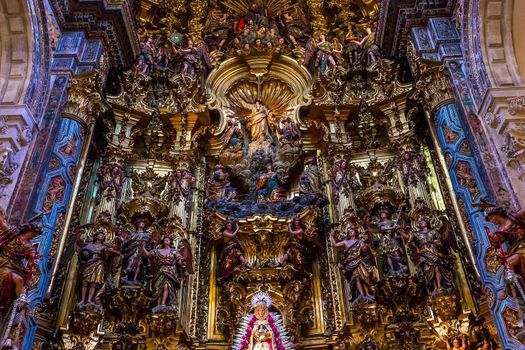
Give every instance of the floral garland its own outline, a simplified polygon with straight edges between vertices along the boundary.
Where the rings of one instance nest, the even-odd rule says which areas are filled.
[[[253,315],[250,320],[241,341],[240,350],[246,350],[249,348],[249,344],[253,330],[254,325],[257,320],[257,316]],[[272,315],[268,315],[267,321],[273,333],[276,343],[277,350],[286,350],[286,348],[284,347],[280,332],[276,323]]]

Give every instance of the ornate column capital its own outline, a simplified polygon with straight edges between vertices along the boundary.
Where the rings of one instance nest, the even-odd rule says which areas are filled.
[[[455,101],[455,99],[450,80],[449,74],[445,66],[439,62],[430,61],[417,56],[414,47],[410,44],[407,56],[412,69],[413,75],[416,77],[412,92],[409,95],[410,98],[422,104],[431,115],[440,107],[451,102]]]
[[[62,115],[78,121],[85,126],[93,122],[95,115],[108,109],[100,91],[101,87],[101,74],[98,72],[90,72],[90,73],[78,75],[70,79],[67,91],[67,102],[63,108]]]

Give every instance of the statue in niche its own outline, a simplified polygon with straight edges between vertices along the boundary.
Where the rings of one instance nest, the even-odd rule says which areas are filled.
[[[229,219],[225,224],[221,234],[222,238],[222,246],[219,261],[220,261],[219,282],[221,282],[228,278],[238,267],[242,268],[246,266],[247,262],[245,255],[244,250],[238,240],[237,235],[239,231],[239,228],[235,221]]]
[[[136,284],[141,285],[145,282],[146,263],[143,258],[141,248],[143,242],[148,242],[151,237],[151,232],[146,229],[146,223],[143,221],[138,221],[135,226],[135,230],[125,237],[120,237],[121,241],[123,260],[122,282],[127,285],[132,285]]]
[[[356,59],[355,54],[357,46],[354,42],[359,40],[355,33],[354,28],[352,23],[348,23],[347,29],[346,33],[344,37],[344,41],[345,45],[344,50],[345,55],[348,60],[349,64],[353,64],[354,63]]]
[[[99,188],[97,192],[96,199],[97,203],[101,203],[103,199],[106,202],[112,202],[116,200],[120,200],[122,193],[122,189],[125,181],[127,177],[125,171],[124,167],[116,163],[112,163],[114,164],[102,165],[97,171],[97,179]]]
[[[454,260],[447,248],[447,232],[441,232],[436,228],[431,227],[431,218],[425,215],[421,215],[416,218],[415,229],[410,233],[402,233],[405,242],[412,245],[415,249],[415,262],[417,269],[417,273],[421,275],[425,281],[430,295],[434,296],[448,294],[452,291],[453,281],[451,260]]]
[[[169,198],[172,203],[172,206],[170,212],[170,216],[178,216],[181,220],[182,224],[186,225],[187,216],[190,209],[189,206],[192,193],[192,186],[196,180],[195,176],[188,170],[182,167],[170,173],[168,177],[169,193]]]
[[[111,247],[105,243],[106,236],[104,232],[96,231],[93,236],[93,241],[89,243],[85,243],[80,237],[80,235],[77,236],[77,245],[79,261],[79,269],[78,276],[81,284],[80,293],[80,300],[76,307],[81,308],[95,304],[96,292],[100,292],[101,288],[106,282],[106,277],[111,258],[115,256],[120,256],[120,252]]]
[[[522,291],[525,290],[525,226],[525,208],[515,212],[507,212],[504,208],[490,205],[484,211],[485,218],[497,227],[495,231],[489,234],[489,239],[492,245],[497,248],[500,252],[505,270],[505,279],[507,287],[506,289],[511,291],[515,298],[517,297],[525,301],[525,293]],[[507,291],[503,291],[497,296],[501,301],[507,297]],[[506,250],[503,243],[509,244]]]
[[[344,275],[350,287],[352,293],[350,301],[352,305],[356,305],[360,303],[369,303],[374,301],[374,296],[371,287],[375,283],[374,271],[374,267],[369,244],[358,237],[358,230],[353,227],[349,227],[347,233],[347,238],[338,242],[335,239],[331,234],[330,240],[333,247],[339,248],[343,247],[343,267]]]
[[[305,161],[305,167],[299,181],[299,191],[304,194],[311,193],[321,193],[320,174],[319,169],[315,158],[310,158]]]
[[[286,330],[281,315],[274,311],[269,310],[272,306],[272,298],[266,293],[262,291],[258,291],[251,299],[251,304],[254,310],[243,317],[238,331],[234,339],[232,348],[242,350],[282,350],[294,348],[291,337]]]
[[[177,291],[180,287],[180,283],[183,272],[186,268],[186,263],[185,259],[178,250],[173,247],[173,239],[169,236],[163,238],[160,246],[149,251],[145,248],[145,241],[141,246],[142,252],[150,261],[154,274],[152,282],[152,287],[157,303],[151,312],[171,312],[175,310],[174,307],[176,301]]]
[[[284,188],[282,186],[287,178],[287,176],[282,174],[282,169],[274,172],[272,164],[268,164],[264,173],[257,177],[256,182],[256,188],[257,196],[258,200],[263,201],[268,201],[273,202],[280,201],[284,200],[286,196]]]
[[[282,126],[279,131],[280,133],[279,144],[280,142],[280,150],[281,154],[293,153],[297,153],[301,149],[302,145],[301,134],[299,127],[293,122],[291,118],[287,117],[282,122]]]
[[[289,223],[288,228],[290,236],[285,246],[285,253],[280,260],[281,266],[290,261],[294,267],[301,275],[305,276],[310,274],[306,270],[306,257],[307,251],[305,243],[304,231],[302,223],[299,218],[295,218]]]
[[[358,176],[357,169],[351,165],[349,166],[346,160],[340,160],[334,164],[334,166],[329,169],[328,174],[332,179],[332,185],[339,215],[342,216],[347,209],[353,207],[353,203],[352,192],[360,189],[362,186]]]
[[[379,243],[378,249],[383,261],[383,273],[388,276],[406,274],[408,269],[405,259],[404,259],[402,250],[397,238],[398,238],[401,228],[397,221],[392,220],[390,211],[388,208],[384,208],[379,211],[380,221],[369,227],[376,232]]]
[[[217,164],[207,184],[206,194],[206,198],[208,201],[225,200],[231,200],[235,199],[236,195],[235,190],[231,186],[229,173],[226,172],[224,166],[220,164]]]
[[[30,279],[35,260],[39,258],[39,254],[31,241],[42,233],[42,227],[40,223],[33,222],[41,215],[34,218],[25,224],[15,227],[8,224],[6,215],[4,210],[0,207],[0,314],[0,321],[8,313],[12,303],[24,293]],[[27,261],[27,266],[24,262]]]
[[[269,118],[274,116],[272,111],[263,104],[261,100],[256,100],[254,104],[245,103],[244,107],[250,111],[248,115],[245,118],[247,123],[247,127],[250,131],[250,142],[268,142],[269,144],[274,143],[270,133],[270,125]]]

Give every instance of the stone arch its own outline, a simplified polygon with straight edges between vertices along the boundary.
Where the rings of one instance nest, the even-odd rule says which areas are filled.
[[[525,44],[523,41],[525,38],[525,34],[522,34],[525,29],[525,15],[522,10],[518,8],[522,0],[479,0],[479,8],[474,7],[474,13],[472,17],[475,19],[477,10],[478,11],[481,54],[492,87],[519,86],[523,86],[525,81]],[[471,21],[470,25],[475,28],[475,21]]]
[[[0,105],[15,106],[23,104],[25,95],[31,78],[34,45],[33,40],[30,12],[27,1],[13,0],[0,0]]]

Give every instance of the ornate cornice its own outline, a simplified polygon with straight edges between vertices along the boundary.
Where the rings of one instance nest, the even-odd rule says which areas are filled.
[[[130,66],[139,50],[138,43],[135,34],[134,23],[132,15],[131,2],[118,0],[98,0],[89,2],[78,0],[51,0],[50,2],[56,15],[57,20],[60,26],[63,30],[74,31],[82,30],[92,37],[102,37],[109,48],[110,60],[115,65],[119,65]]]
[[[381,2],[380,15],[376,43],[390,56],[394,56],[406,50],[406,46],[410,39],[411,31],[409,30],[412,26],[425,24],[428,18],[435,16],[441,16],[450,15],[453,9],[454,0],[385,0]]]

